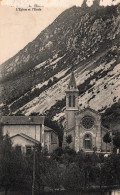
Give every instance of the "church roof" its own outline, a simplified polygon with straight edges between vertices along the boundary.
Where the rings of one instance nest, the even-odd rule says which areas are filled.
[[[65,129],[64,132],[68,133],[74,130],[75,130],[75,126],[71,127],[73,128]],[[111,131],[107,128],[101,125],[101,130],[104,132],[108,132]]]
[[[85,108],[76,112],[75,115],[79,115],[79,114],[84,112],[88,110],[101,116],[101,114],[97,111],[93,109],[88,106],[88,107]]]
[[[77,89],[77,87],[75,79],[74,72],[72,71],[70,78],[70,80],[68,85],[68,89]]]
[[[72,131],[75,130],[75,126],[72,127],[68,129],[66,129],[63,131],[67,133]]]

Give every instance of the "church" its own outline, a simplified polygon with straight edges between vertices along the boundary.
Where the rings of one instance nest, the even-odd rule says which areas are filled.
[[[72,72],[71,75],[70,79],[66,92],[66,108],[65,112],[66,122],[66,127],[64,131],[64,144],[63,142],[64,147],[69,145],[68,144],[66,140],[67,136],[71,137],[71,143],[69,143],[70,148],[74,149],[77,152],[81,150],[85,151],[86,152],[92,152],[95,150],[98,152],[105,152],[106,145],[103,141],[103,137],[106,133],[109,130],[102,126],[101,121],[101,114],[98,112],[89,107],[89,106],[83,109],[84,110],[79,109],[79,91],[77,87],[75,79],[74,72]],[[110,145],[109,148],[110,150]]]

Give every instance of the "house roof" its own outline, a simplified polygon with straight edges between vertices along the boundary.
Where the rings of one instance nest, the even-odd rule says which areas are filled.
[[[44,124],[44,118],[46,117],[42,116],[2,116],[1,120],[2,124],[9,125],[9,124],[14,125],[24,125],[28,124],[26,125],[30,124],[33,125],[37,124],[35,125],[39,124],[37,125]]]
[[[49,127],[45,126],[44,125],[44,130],[47,131],[52,131],[54,130]]]
[[[17,134],[9,138],[11,139],[15,137],[19,136],[27,140],[32,142],[33,143],[37,143],[38,144],[40,142],[32,138],[25,134],[21,133],[19,134]]]
[[[58,133],[56,132],[52,129],[46,126],[44,126],[44,131],[46,132],[50,132],[51,131],[55,133],[56,134]]]
[[[44,125],[44,118],[46,117],[40,116],[2,116],[1,123],[2,121],[2,125],[38,125],[42,124]],[[51,128],[46,126],[44,126],[44,130],[46,132],[51,132],[51,131],[55,133],[56,134],[58,133],[56,132]]]

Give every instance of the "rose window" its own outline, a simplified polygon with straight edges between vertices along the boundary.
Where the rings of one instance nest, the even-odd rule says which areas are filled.
[[[82,120],[82,124],[84,128],[89,129],[93,127],[94,123],[94,121],[92,117],[90,116],[85,116]]]

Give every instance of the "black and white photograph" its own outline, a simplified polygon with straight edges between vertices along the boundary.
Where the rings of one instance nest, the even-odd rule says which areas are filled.
[[[120,0],[12,0],[0,0],[0,195],[120,195]]]

